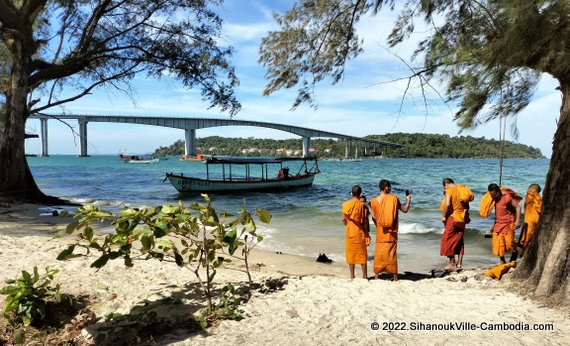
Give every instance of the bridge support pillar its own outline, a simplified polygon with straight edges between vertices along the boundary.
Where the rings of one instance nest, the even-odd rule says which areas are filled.
[[[40,120],[41,134],[40,132],[41,140],[41,157],[45,157],[49,156],[48,149],[48,135],[47,118],[41,118]]]
[[[188,156],[195,156],[196,154],[196,129],[186,129],[185,132],[185,155]]]
[[[311,137],[310,137],[306,136],[308,137],[303,137],[303,157],[307,158],[309,155],[310,141]]]
[[[89,156],[87,150],[87,125],[88,121],[84,119],[78,119],[79,127],[80,146],[79,149],[79,157],[85,157]]]
[[[350,152],[351,154],[352,141],[348,140],[345,143],[345,158],[349,158]]]

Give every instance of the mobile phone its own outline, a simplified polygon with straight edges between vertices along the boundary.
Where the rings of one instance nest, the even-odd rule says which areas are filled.
[[[405,195],[408,196],[410,195],[410,190],[405,190]]]

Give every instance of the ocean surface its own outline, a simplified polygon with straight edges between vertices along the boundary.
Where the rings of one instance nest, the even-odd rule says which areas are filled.
[[[360,184],[369,201],[379,193],[378,185],[380,178],[392,181],[393,191],[403,203],[405,190],[409,189],[412,195],[411,210],[406,214],[401,213],[398,248],[399,272],[410,271],[423,273],[445,266],[447,259],[438,255],[443,226],[440,220],[439,204],[443,198],[441,181],[446,176],[469,186],[475,194],[475,201],[471,203],[471,222],[466,228],[464,264],[466,268],[491,265],[499,260],[491,254],[491,239],[483,237],[483,233],[493,224],[493,216],[483,220],[478,214],[479,202],[489,183],[499,183],[499,159],[365,159],[359,162],[319,161],[320,172],[311,187],[278,193],[257,192],[210,195],[217,211],[238,212],[244,199],[249,209],[262,208],[269,210],[273,217],[271,224],[258,223],[266,239],[259,245],[267,249],[316,258],[321,251],[334,260],[344,264],[345,229],[341,221],[341,203],[350,198],[349,193],[353,184]],[[182,173],[189,175],[205,176],[205,165],[198,162],[183,162],[174,157],[152,164],[126,164],[113,155],[84,157],[54,155],[49,157],[29,157],[28,161],[37,183],[45,193],[82,203],[91,203],[115,212],[125,207],[140,207],[174,204],[181,200],[187,203],[204,200],[198,195],[180,195],[168,181],[163,181],[166,172]],[[531,182],[544,186],[550,160],[510,159],[503,162],[503,185],[513,189],[523,196]],[[369,249],[369,259],[373,256],[375,234]],[[296,173],[295,163],[289,163],[291,175]]]

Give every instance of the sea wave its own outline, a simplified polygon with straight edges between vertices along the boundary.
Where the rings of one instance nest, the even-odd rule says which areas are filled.
[[[403,234],[442,234],[443,232],[443,228],[427,227],[419,223],[404,223],[400,222],[399,226],[398,233]]]

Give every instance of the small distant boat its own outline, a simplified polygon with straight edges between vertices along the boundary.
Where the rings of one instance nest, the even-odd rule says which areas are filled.
[[[320,172],[316,158],[253,158],[231,157],[220,158],[216,157],[205,158],[206,178],[189,177],[182,174],[166,173],[166,178],[180,192],[221,192],[244,191],[275,191],[310,186],[313,182],[316,174]],[[283,167],[284,162],[302,161],[301,165],[296,175],[289,175],[289,167]],[[216,177],[210,172],[211,166],[221,168],[221,174]],[[270,173],[269,166],[274,166],[273,170],[276,174]],[[235,173],[239,170],[244,174]],[[251,173],[257,171],[257,175]],[[276,170],[278,164],[279,171]]]
[[[145,156],[129,155],[119,154],[119,159],[126,163],[133,164],[150,164],[159,162],[159,158],[153,158],[150,156]]]
[[[330,161],[345,162],[359,162],[363,160],[359,158],[328,158],[324,160]]]
[[[179,156],[179,160],[182,161],[198,162],[202,162],[204,161],[206,157],[205,156],[201,154],[197,154],[196,156],[189,156],[183,155]]]
[[[132,164],[150,164],[159,162],[159,159],[157,158],[153,159],[142,159],[130,160],[126,161],[127,163]]]

